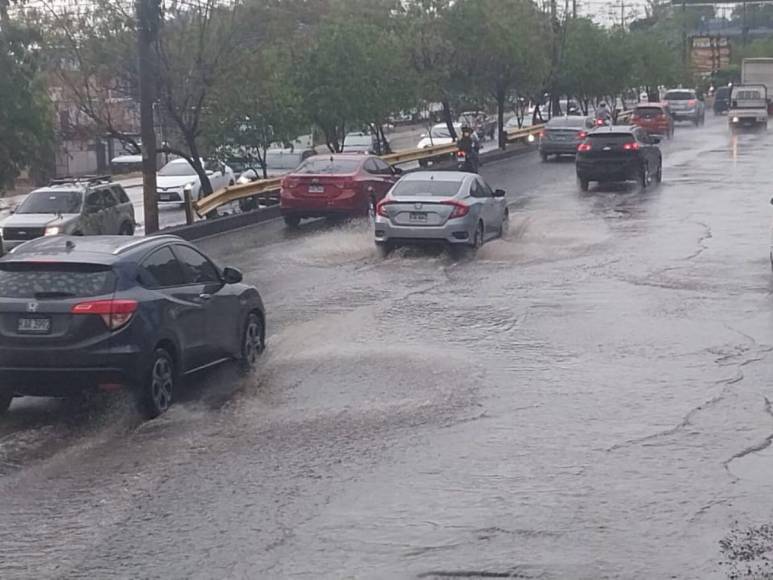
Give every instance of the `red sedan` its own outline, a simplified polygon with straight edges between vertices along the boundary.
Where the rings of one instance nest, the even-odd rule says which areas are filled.
[[[304,218],[367,215],[372,204],[381,200],[397,180],[402,171],[393,167],[378,157],[367,155],[345,154],[320,155],[311,157],[304,162],[294,171],[282,179],[280,194],[280,209],[286,224],[290,227],[297,227]]]
[[[633,113],[631,123],[644,129],[649,133],[655,135],[660,135],[669,138],[673,137],[674,131],[674,121],[666,105],[659,103],[648,103],[635,106]]]

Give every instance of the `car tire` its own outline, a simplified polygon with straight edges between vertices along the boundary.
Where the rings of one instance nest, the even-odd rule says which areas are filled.
[[[119,235],[132,236],[134,235],[134,227],[132,223],[128,222],[124,222],[119,229]]]
[[[658,167],[654,180],[656,181],[654,182],[658,184],[662,183],[662,174],[663,170],[662,163],[662,159]]]
[[[430,162],[426,159],[420,159],[419,161],[419,165],[421,168],[425,168],[428,167],[429,163]]]
[[[643,165],[641,170],[639,179],[642,190],[646,190],[649,184],[650,179],[650,175],[649,170],[647,165]]]
[[[4,415],[9,410],[11,403],[13,399],[13,395],[10,393],[0,393],[0,416]]]
[[[265,330],[261,318],[257,313],[250,312],[245,321],[241,345],[240,370],[245,374],[251,372],[255,367],[260,356],[265,349]]]
[[[242,212],[246,212],[254,210],[258,208],[258,201],[256,197],[252,196],[251,197],[240,199],[239,202],[240,209]]]
[[[296,216],[285,216],[284,219],[285,225],[290,229],[296,229],[299,227],[301,219]]]
[[[166,412],[172,403],[176,378],[174,361],[169,353],[163,348],[157,348],[154,352],[151,364],[144,381],[137,392],[139,412],[147,419],[153,419]]]
[[[582,192],[588,192],[590,183],[588,179],[578,178],[578,183],[579,187]]]
[[[542,162],[547,162],[548,160],[548,154],[543,152],[540,152],[540,157]]]
[[[479,221],[474,234],[470,247],[471,251],[476,251],[481,248],[484,242],[485,232],[483,221]]]
[[[394,249],[393,243],[388,242],[376,242],[376,248],[378,253],[381,258],[387,258],[391,254]]]
[[[510,218],[509,213],[509,209],[505,208],[502,222],[500,228],[499,233],[499,237],[504,238],[509,231],[509,225],[510,227],[509,218]]]

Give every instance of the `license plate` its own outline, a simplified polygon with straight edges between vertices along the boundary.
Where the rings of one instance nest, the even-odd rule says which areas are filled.
[[[409,220],[413,222],[427,222],[427,215],[426,213],[416,212],[411,212],[409,216]]]
[[[325,189],[324,190],[324,186],[318,185],[310,185],[308,188],[308,192],[311,193],[324,193]]]
[[[159,195],[160,202],[161,201],[173,201],[173,194],[163,193]]]
[[[19,333],[36,334],[48,334],[51,329],[51,318],[31,317],[23,317],[18,319],[18,325],[17,329]]]

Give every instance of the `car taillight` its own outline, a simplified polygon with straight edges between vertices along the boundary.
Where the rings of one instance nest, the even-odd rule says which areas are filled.
[[[455,201],[444,202],[446,205],[450,205],[454,208],[448,219],[460,218],[466,216],[469,212],[469,206],[463,203]]]
[[[387,200],[383,200],[377,204],[376,211],[377,215],[388,218],[388,214],[386,210],[386,206],[389,202],[385,201]]]
[[[579,139],[583,139],[587,138],[588,134],[586,131],[582,131],[578,132],[577,136]]]
[[[632,143],[626,143],[623,145],[623,149],[627,151],[635,151],[640,149],[640,146],[638,142],[634,142]]]
[[[697,101],[698,100],[693,99],[689,99],[687,104],[688,104],[689,107],[692,107],[696,105]]]
[[[71,309],[71,314],[78,315],[99,315],[110,330],[116,330],[127,324],[131,319],[138,307],[138,302],[134,300],[122,300],[100,300],[83,302],[73,305]]]
[[[592,147],[590,143],[582,143],[577,147],[578,152],[586,152],[591,151]]]
[[[298,185],[298,181],[297,179],[289,178],[284,178],[281,182],[281,188],[286,189],[293,189],[297,187]]]
[[[457,151],[456,156],[459,159],[464,159],[466,156],[465,152],[463,151]]]

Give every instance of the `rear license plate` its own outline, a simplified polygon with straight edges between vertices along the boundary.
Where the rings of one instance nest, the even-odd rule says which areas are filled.
[[[311,193],[324,193],[325,189],[324,190],[324,186],[318,185],[310,185],[308,188],[308,192]]]
[[[46,334],[50,333],[51,327],[51,318],[33,317],[21,317],[18,321],[17,329],[19,333],[32,334]]]
[[[409,215],[409,220],[413,222],[423,222],[421,223],[427,222],[427,215],[426,213],[416,212],[411,212]]]

